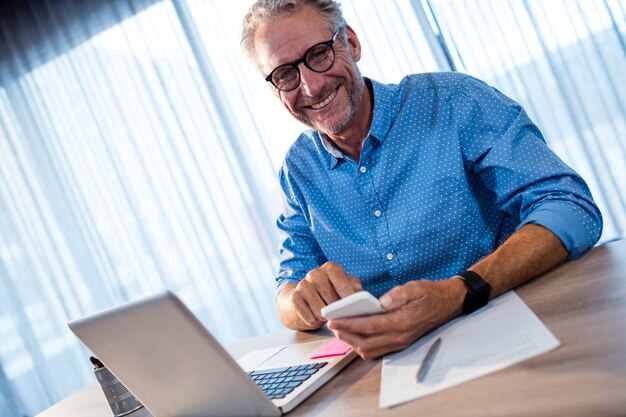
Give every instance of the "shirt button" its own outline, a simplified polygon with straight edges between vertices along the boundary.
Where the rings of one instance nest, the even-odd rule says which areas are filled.
[[[375,217],[380,217],[382,214],[383,213],[379,210],[376,210],[374,213]]]
[[[387,259],[391,261],[391,259],[392,261],[394,257],[393,253],[388,253],[386,256]]]
[[[367,170],[368,169],[364,166],[362,166],[361,165],[360,170],[361,173],[365,173]]]

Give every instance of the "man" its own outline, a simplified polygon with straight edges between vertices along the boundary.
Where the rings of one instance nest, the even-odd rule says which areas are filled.
[[[519,105],[482,82],[465,75],[450,73],[410,75],[396,85],[385,85],[362,77],[356,65],[362,55],[357,33],[343,20],[339,4],[331,0],[259,0],[244,19],[242,47],[256,65],[286,109],[311,130],[302,133],[289,150],[279,175],[286,205],[277,225],[284,234],[276,307],[281,321],[288,327],[301,330],[318,328],[326,322],[320,313],[321,307],[364,288],[379,297],[386,314],[329,321],[328,326],[339,338],[349,343],[362,358],[374,358],[406,347],[422,335],[461,314],[480,308],[487,300],[545,272],[567,259],[578,256],[597,242],[603,223],[585,182],[548,149],[539,131]]]

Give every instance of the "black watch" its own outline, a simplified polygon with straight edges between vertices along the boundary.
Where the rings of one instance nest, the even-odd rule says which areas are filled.
[[[469,314],[479,309],[487,304],[490,294],[491,286],[485,281],[476,272],[468,270],[456,276],[461,278],[469,290],[466,294],[463,306],[463,313]]]

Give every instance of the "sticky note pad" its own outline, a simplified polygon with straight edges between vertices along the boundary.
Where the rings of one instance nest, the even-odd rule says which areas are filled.
[[[319,348],[309,359],[314,359],[327,357],[338,356],[346,354],[351,348],[348,344],[338,339],[335,338]]]

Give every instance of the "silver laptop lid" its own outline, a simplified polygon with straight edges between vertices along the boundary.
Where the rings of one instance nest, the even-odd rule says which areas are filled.
[[[113,373],[144,405],[151,413],[158,417],[229,416],[255,415],[262,416],[277,416],[282,413],[263,393],[199,321],[175,295],[169,291],[69,322],[69,327],[102,361]]]

